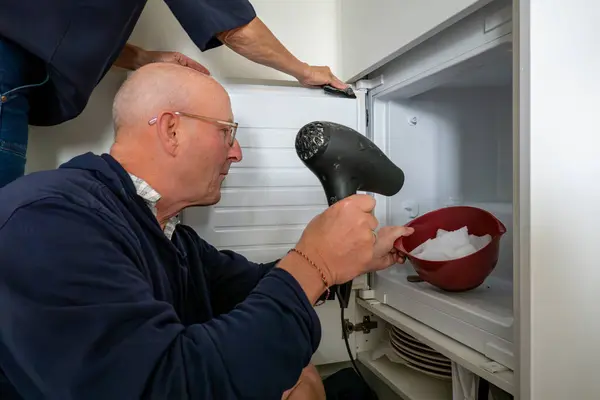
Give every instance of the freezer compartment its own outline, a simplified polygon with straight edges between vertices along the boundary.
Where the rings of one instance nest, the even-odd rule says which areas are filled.
[[[372,107],[374,118],[373,135],[375,142],[385,150],[392,161],[404,170],[406,177],[405,185],[397,195],[388,199],[378,198],[379,214],[387,224],[401,225],[429,211],[452,205],[469,205],[488,210],[505,224],[508,232],[502,237],[498,263],[488,279],[477,289],[460,293],[445,292],[427,283],[410,283],[406,276],[416,274],[410,263],[375,274],[372,283],[376,299],[415,318],[466,345],[509,367],[514,367],[513,345],[513,202],[512,65],[511,43],[501,39],[471,51],[470,55],[447,69],[433,69],[430,74],[421,74],[421,79],[408,81],[389,88],[381,88],[373,98]]]

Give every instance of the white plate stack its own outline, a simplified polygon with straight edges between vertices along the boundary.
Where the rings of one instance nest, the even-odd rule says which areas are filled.
[[[391,327],[389,333],[390,339],[390,343],[395,354],[403,360],[406,366],[436,378],[448,380],[452,380],[451,362],[448,358],[418,340],[405,332],[395,327]]]

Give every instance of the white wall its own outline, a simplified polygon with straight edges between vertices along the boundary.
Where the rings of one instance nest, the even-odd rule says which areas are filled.
[[[111,109],[113,97],[126,76],[124,71],[111,70],[94,91],[87,107],[78,118],[55,127],[43,128],[31,127],[27,172],[52,168],[76,155],[86,151],[100,152],[107,151],[112,141]],[[337,74],[339,57],[337,13],[339,0],[250,0],[258,15],[286,47],[302,61],[315,65],[328,65]],[[129,41],[149,50],[164,50],[179,51],[202,63],[220,80],[238,79],[255,80],[272,80],[287,84],[295,82],[294,78],[282,73],[251,62],[229,50],[224,46],[201,54],[162,0],[149,0]]]
[[[112,119],[112,100],[126,75],[124,72],[110,71],[96,89],[90,99],[86,108],[78,118],[53,127],[30,127],[26,169],[26,173],[53,168],[77,155],[90,151],[100,154],[109,150],[113,138]]]
[[[338,69],[337,54],[337,0],[250,0],[260,18],[289,50],[301,60],[313,64],[330,66],[334,71]],[[201,53],[190,39],[162,0],[149,0],[147,5],[131,37],[131,42],[145,48],[155,50],[177,50],[204,64],[217,78],[240,78],[288,80],[294,80],[292,77],[272,69],[251,62],[222,46],[211,51]]]
[[[493,0],[340,0],[340,31],[344,39],[341,46],[343,69],[339,79],[351,81],[371,72],[396,56],[403,53],[478,8]]]

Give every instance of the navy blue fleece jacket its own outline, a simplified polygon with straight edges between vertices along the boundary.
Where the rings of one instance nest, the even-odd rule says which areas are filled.
[[[219,251],[204,241],[189,227],[179,224],[171,241],[166,237],[144,201],[138,196],[126,171],[109,155],[96,156],[88,153],[73,159],[59,169],[32,174],[0,189],[0,398],[51,399],[63,400],[84,399],[280,399],[283,391],[293,385],[317,348],[321,333],[318,317],[298,283],[289,273],[271,264],[256,264],[233,252]]]
[[[6,39],[16,44],[34,57],[30,70],[36,70],[28,83],[32,84],[42,82],[48,73],[49,82],[37,87],[31,87],[27,90],[29,107],[29,122],[33,125],[55,125],[78,116],[86,106],[93,91],[117,59],[126,43],[131,36],[146,5],[146,0],[0,0],[0,40]],[[241,27],[252,21],[257,15],[249,0],[163,0],[197,48],[204,51],[223,45],[217,37],[218,33]],[[162,46],[162,40],[158,40],[156,46]],[[156,32],[158,39],[164,35]],[[158,20],[154,24],[163,22]]]

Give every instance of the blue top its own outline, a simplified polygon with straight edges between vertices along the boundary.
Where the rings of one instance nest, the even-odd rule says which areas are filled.
[[[40,60],[40,76],[32,78],[38,83],[44,79],[47,69],[50,76],[50,83],[32,91],[30,99],[30,125],[54,125],[76,117],[83,111],[93,90],[117,58],[131,34],[145,5],[147,0],[0,0],[0,36],[15,42]],[[215,34],[242,26],[250,22],[257,15],[248,0],[164,0],[184,29],[200,50],[204,51],[221,45]]]
[[[319,319],[299,284],[288,272],[271,264],[256,264],[233,252],[219,251],[204,241],[189,227],[181,224],[176,228],[172,241],[167,238],[124,169],[109,155],[96,156],[88,153],[74,159],[57,169],[28,175],[0,189],[0,354],[0,399],[7,400],[16,398],[69,400],[168,399],[280,399],[283,391],[293,386],[319,344],[321,336]]]

